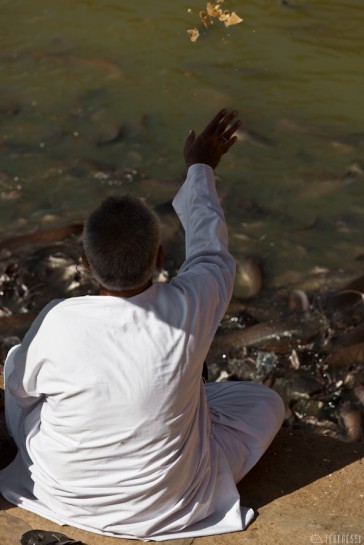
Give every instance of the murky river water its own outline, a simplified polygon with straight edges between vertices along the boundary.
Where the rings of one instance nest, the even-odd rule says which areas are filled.
[[[224,106],[237,108],[244,122],[239,141],[217,171],[219,189],[230,228],[232,250],[238,259],[253,254],[263,260],[272,284],[283,282],[287,269],[303,274],[316,267],[360,269],[359,255],[363,254],[364,170],[364,83],[363,66],[364,44],[364,0],[294,0],[284,3],[277,0],[253,0],[249,2],[225,1],[223,6],[244,18],[244,22],[229,28],[218,22],[208,29],[200,28],[202,36],[192,44],[186,30],[200,25],[198,12],[206,7],[203,2],[185,0],[125,2],[114,0],[67,0],[52,2],[41,0],[0,0],[0,150],[0,228],[3,236],[78,221],[107,194],[114,191],[128,192],[145,197],[153,205],[171,198],[184,177],[184,166],[181,150],[189,128],[201,129],[212,114]]]

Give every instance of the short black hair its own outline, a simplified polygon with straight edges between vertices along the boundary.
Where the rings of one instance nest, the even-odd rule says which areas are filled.
[[[128,195],[108,197],[90,214],[85,224],[83,236],[84,251],[89,262],[91,270],[99,283],[107,289],[116,291],[129,290],[141,287],[153,276],[160,240],[160,225],[156,214],[140,199]]]

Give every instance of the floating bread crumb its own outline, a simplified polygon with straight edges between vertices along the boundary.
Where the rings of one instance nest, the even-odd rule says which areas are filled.
[[[200,34],[197,28],[193,28],[195,29],[191,29],[187,30],[187,32],[190,38],[191,42],[196,42],[200,35]]]
[[[227,27],[241,23],[244,20],[238,16],[235,12],[232,12],[229,16],[228,18],[224,19],[224,25]]]
[[[207,28],[213,24],[213,21],[208,14],[204,11],[200,11],[199,14],[201,20],[205,27]]]
[[[207,13],[210,17],[219,17],[219,16],[222,12],[222,11],[219,4],[214,5],[209,2],[208,2],[206,7]]]

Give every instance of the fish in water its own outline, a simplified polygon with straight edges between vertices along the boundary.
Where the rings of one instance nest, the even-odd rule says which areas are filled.
[[[239,299],[245,299],[256,296],[261,291],[263,284],[263,273],[261,264],[257,259],[250,257],[242,261],[237,262],[237,266],[233,294],[234,298]]]
[[[363,437],[362,423],[362,419],[361,412],[353,406],[347,405],[343,405],[340,409],[340,419],[342,423],[344,430],[344,435],[343,439],[349,442],[355,442],[360,441]]]
[[[83,229],[83,224],[73,224],[64,227],[56,228],[44,231],[40,231],[32,233],[29,233],[12,237],[0,241],[0,249],[4,248],[10,250],[29,244],[36,244],[53,241],[62,240],[72,235],[77,235],[81,233]]]
[[[99,147],[107,146],[113,144],[118,143],[122,141],[127,137],[129,133],[129,129],[125,126],[124,125],[120,125],[112,135],[108,137],[98,139],[96,145]]]
[[[238,140],[243,143],[247,143],[259,147],[271,147],[276,144],[270,138],[255,131],[250,129],[244,128],[240,128],[236,133]]]

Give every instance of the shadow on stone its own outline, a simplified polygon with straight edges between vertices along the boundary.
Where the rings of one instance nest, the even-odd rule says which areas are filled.
[[[17,453],[17,448],[14,442],[9,436],[7,432],[5,420],[4,408],[3,403],[1,403],[3,396],[3,391],[0,387],[0,470],[6,467],[15,457]],[[0,509],[3,509],[1,502],[0,504]],[[2,379],[0,382],[0,386],[2,386]]]
[[[17,446],[11,438],[0,438],[0,470],[4,468],[12,462],[15,457],[17,453]]]
[[[257,509],[266,505],[276,499],[289,494],[308,485],[313,482],[337,471],[346,466],[364,457],[364,443],[346,443],[327,437],[300,430],[293,430],[282,428],[265,454],[257,464],[238,485],[242,505]]]

